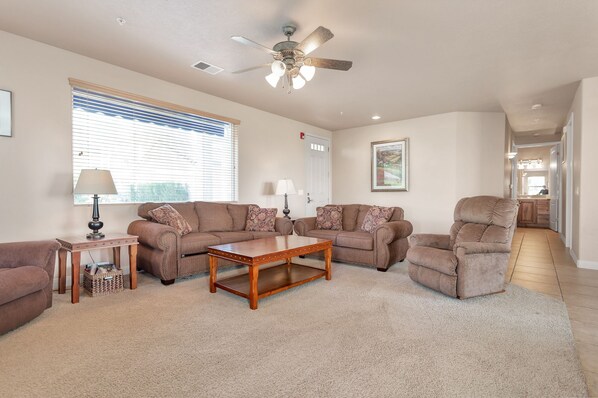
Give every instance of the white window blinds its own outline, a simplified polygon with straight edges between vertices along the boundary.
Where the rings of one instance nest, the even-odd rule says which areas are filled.
[[[73,184],[75,184],[82,169],[106,169],[111,171],[119,195],[101,195],[101,201],[105,203],[126,203],[192,201],[236,201],[238,197],[237,165],[238,155],[238,125],[228,122],[157,106],[148,103],[77,87],[73,87]],[[89,195],[75,195],[74,203],[87,203],[91,201]]]

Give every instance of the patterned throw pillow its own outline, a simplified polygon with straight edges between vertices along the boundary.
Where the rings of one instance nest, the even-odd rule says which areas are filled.
[[[372,233],[379,225],[383,224],[389,220],[393,214],[394,208],[386,207],[372,206],[367,212],[362,225],[361,230]]]
[[[175,210],[172,206],[166,204],[154,209],[147,212],[152,218],[152,219],[161,224],[167,225],[172,227],[182,236],[191,232],[192,232],[192,229],[188,222],[182,217],[180,213]]]
[[[275,222],[276,218],[277,210],[276,208],[261,208],[256,205],[249,205],[246,226],[246,231],[261,232],[275,232]]]
[[[317,207],[316,212],[316,229],[327,230],[342,230],[342,206],[327,206],[325,207]]]

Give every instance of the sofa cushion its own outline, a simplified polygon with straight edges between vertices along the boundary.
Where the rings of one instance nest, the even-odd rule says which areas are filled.
[[[50,281],[47,273],[43,268],[36,266],[22,266],[15,268],[0,268],[0,305],[7,303],[43,289],[47,286]]]
[[[199,232],[228,232],[233,230],[233,220],[227,209],[227,204],[222,203],[202,202],[195,202],[195,207],[199,220]]]
[[[279,232],[257,232],[253,231],[251,233],[253,237],[253,239],[257,239],[273,237],[283,235]]]
[[[169,203],[168,204],[176,210],[189,224],[194,232],[198,232],[198,225],[199,223],[196,211],[195,210],[195,206],[193,202],[183,202],[181,203]],[[147,220],[151,220],[152,218],[148,212],[168,203],[166,203],[156,203],[150,202],[141,204],[138,209],[138,215],[143,218]]]
[[[220,244],[220,238],[212,234],[196,232],[191,233],[181,237],[181,255],[187,255],[205,253],[207,252],[207,247]]]
[[[227,209],[233,221],[233,231],[241,231],[245,230],[249,205],[243,204],[227,204]]]
[[[376,228],[380,225],[386,223],[391,218],[394,208],[377,206],[372,206],[368,211],[365,217],[361,226],[361,230],[368,232],[373,233]]]
[[[339,232],[336,239],[336,245],[340,247],[345,247],[364,250],[373,250],[374,245],[373,241],[373,237],[372,233],[355,231],[356,232]]]
[[[277,210],[276,208],[261,208],[256,205],[249,205],[248,209],[246,226],[245,231],[268,232],[275,232],[275,222],[276,218]]]
[[[313,229],[308,231],[307,231],[305,236],[318,238],[332,240],[333,245],[337,245],[336,244],[337,235],[341,232],[340,231],[328,230],[323,230]]]
[[[166,204],[152,210],[148,211],[148,213],[156,222],[173,227],[181,236],[192,232],[192,229],[188,222],[171,206],[168,204]]]
[[[253,239],[253,233],[246,231],[237,231],[233,232],[213,232],[212,234],[220,238],[220,244],[232,243],[246,241]]]
[[[356,204],[349,205],[343,205],[343,231],[355,231],[357,227],[357,219],[360,207],[360,205]]]
[[[329,206],[331,205],[323,207],[317,207],[316,212],[316,229],[327,230],[342,230],[342,222],[343,206]]]
[[[416,246],[410,248],[407,252],[407,260],[411,263],[435,270],[446,275],[457,276],[456,269],[458,261],[453,251],[422,246]]]

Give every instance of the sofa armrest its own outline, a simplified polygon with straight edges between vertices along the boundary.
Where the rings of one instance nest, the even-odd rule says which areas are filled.
[[[13,242],[0,244],[0,268],[16,268],[22,266],[37,266],[43,268],[48,274],[51,281],[55,270],[56,252],[61,245],[55,240],[45,240],[43,241]]]
[[[174,228],[169,226],[146,220],[134,220],[129,226],[127,231],[129,234],[138,236],[139,243],[156,249],[165,250],[173,248],[179,253],[180,238],[179,235]]]
[[[275,231],[280,233],[283,235],[288,235],[292,234],[293,230],[293,224],[291,220],[283,217],[276,217],[275,224]]]
[[[423,246],[441,249],[450,250],[450,236],[441,234],[416,234],[410,236],[409,241],[411,247],[418,246]]]
[[[308,217],[304,218],[300,218],[295,221],[294,225],[294,229],[298,236],[305,236],[307,232],[316,228],[316,217]]]
[[[374,231],[374,237],[375,241],[380,241],[386,244],[389,244],[397,239],[406,238],[412,233],[413,229],[412,225],[409,221],[403,220],[399,220],[397,221],[393,221],[387,222],[377,227]]]
[[[495,253],[510,253],[511,249],[509,245],[501,243],[495,243],[473,242],[462,242],[455,244],[454,253],[458,255],[474,254]]]

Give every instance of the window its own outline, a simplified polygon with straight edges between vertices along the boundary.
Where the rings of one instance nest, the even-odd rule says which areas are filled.
[[[546,177],[544,176],[527,176],[526,180],[527,186],[527,194],[530,195],[538,195],[540,191],[546,187]]]
[[[103,203],[123,203],[195,201],[236,201],[238,197],[237,165],[238,153],[238,124],[155,105],[127,96],[120,96],[73,86],[73,184],[78,178],[81,170],[89,168],[107,169],[111,171],[119,195],[101,195]],[[89,195],[75,195],[74,201],[78,204],[91,202]]]

